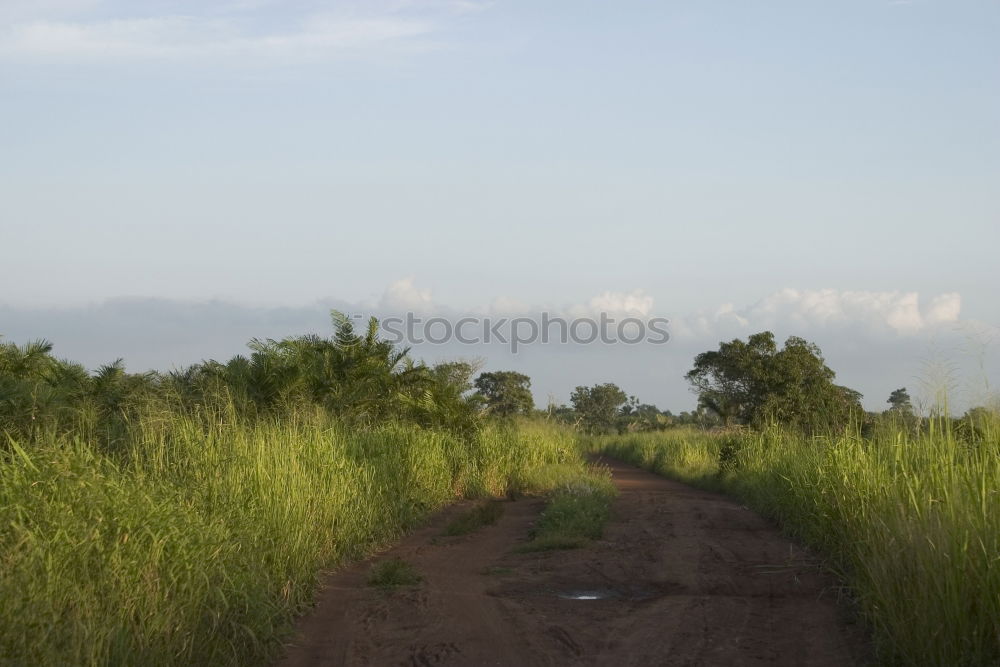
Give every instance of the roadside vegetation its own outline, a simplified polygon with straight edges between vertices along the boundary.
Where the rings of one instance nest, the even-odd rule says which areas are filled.
[[[128,374],[118,362],[92,373],[52,356],[49,344],[0,345],[0,655],[10,664],[256,664],[272,658],[293,618],[311,601],[320,570],[375,552],[441,506],[463,497],[500,497],[523,487],[536,467],[580,461],[573,434],[559,425],[484,418],[469,381],[475,367],[461,362],[430,367],[411,361],[404,351],[377,339],[374,326],[358,335],[346,318],[334,316],[334,336],[252,342],[252,354],[223,363],[211,361],[172,374]]]

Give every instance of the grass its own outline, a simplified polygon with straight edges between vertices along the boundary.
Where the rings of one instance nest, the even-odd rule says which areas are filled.
[[[562,465],[536,469],[533,480],[536,489],[546,489],[549,501],[532,530],[531,540],[519,548],[519,552],[530,552],[578,548],[602,536],[604,525],[610,517],[610,505],[617,493],[608,471],[580,466]]]
[[[111,453],[80,437],[42,437],[32,443],[13,442],[0,452],[0,651],[6,664],[148,664],[167,665],[264,664],[272,659],[293,619],[312,599],[320,570],[363,557],[379,549],[447,503],[463,497],[502,496],[543,465],[579,460],[571,436],[545,425],[487,425],[467,437],[410,425],[385,424],[367,429],[347,429],[334,420],[309,412],[244,422],[227,413],[180,414],[165,412],[145,414],[128,424],[128,432]]]
[[[412,565],[397,557],[378,562],[372,568],[367,579],[368,586],[386,589],[392,589],[400,587],[417,585],[422,581],[422,577]]]
[[[775,430],[743,435],[713,435],[687,430],[596,438],[592,443],[594,448],[647,469],[700,486],[732,494],[762,514],[778,521],[787,531],[820,550],[852,590],[861,614],[873,632],[880,658],[887,663],[914,665],[1000,665],[1000,436],[1000,429],[985,424],[975,442],[960,438],[948,428],[934,428],[919,435],[885,429],[866,439],[850,433],[840,436],[806,439]]]
[[[488,525],[494,525],[504,513],[504,506],[499,500],[490,499],[479,503],[470,510],[462,513],[447,525],[444,531],[444,536],[458,536],[467,534]]]

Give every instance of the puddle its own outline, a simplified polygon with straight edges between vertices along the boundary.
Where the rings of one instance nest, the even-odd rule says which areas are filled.
[[[661,597],[675,592],[673,586],[666,587],[661,584],[634,585],[621,587],[588,589],[582,588],[559,591],[553,591],[559,599],[586,601],[614,599],[632,602],[640,602]]]
[[[557,596],[562,599],[573,600],[597,600],[621,597],[620,593],[610,590],[581,590],[577,591],[569,591],[557,593]]]

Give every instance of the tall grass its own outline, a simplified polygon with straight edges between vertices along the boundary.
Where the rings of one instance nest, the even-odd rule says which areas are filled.
[[[912,665],[1000,665],[1000,429],[988,421],[979,427],[974,438],[959,438],[948,425],[915,435],[903,430],[882,429],[869,439],[853,435],[806,439],[775,430],[741,435],[713,435],[689,431],[607,437],[593,442],[597,449],[665,475],[733,494],[823,552],[851,587],[863,616],[873,630],[880,656],[885,662]]]
[[[547,426],[487,424],[468,436],[410,425],[387,424],[366,430],[351,430],[316,411],[242,422],[229,410],[207,413],[149,412],[133,419],[113,452],[82,437],[41,436],[29,446],[12,440],[0,453],[0,626],[0,655],[6,664],[254,664],[271,659],[292,619],[309,602],[321,570],[374,550],[457,496],[501,495],[522,481],[534,466],[577,460],[572,436]]]

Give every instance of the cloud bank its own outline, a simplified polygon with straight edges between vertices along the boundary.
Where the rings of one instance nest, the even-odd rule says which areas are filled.
[[[678,334],[684,336],[707,335],[711,333],[770,328],[839,329],[863,330],[873,334],[895,334],[899,336],[910,336],[957,324],[960,320],[961,296],[957,293],[948,293],[932,296],[922,308],[919,293],[894,291],[841,291],[833,289],[801,290],[787,288],[769,295],[752,305],[740,309],[731,303],[723,304],[713,310],[679,318],[676,323]]]
[[[419,287],[412,276],[395,281],[387,287],[376,307],[380,313],[406,311],[447,315],[470,314],[501,314],[511,316],[531,316],[544,312],[563,317],[595,317],[602,313],[619,317],[668,317],[671,321],[673,334],[684,338],[733,334],[764,329],[837,330],[863,331],[873,335],[913,336],[952,327],[961,321],[961,295],[953,292],[933,295],[922,301],[919,293],[898,291],[844,291],[835,289],[803,290],[787,288],[775,292],[750,305],[739,307],[730,302],[694,313],[673,313],[655,303],[654,298],[640,288],[628,292],[604,291],[583,302],[568,304],[528,305],[517,299],[505,296],[496,297],[489,305],[460,309],[435,301],[431,289]]]

